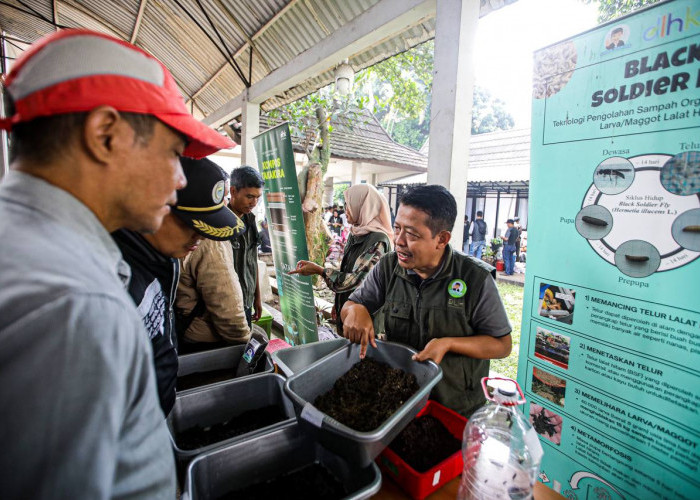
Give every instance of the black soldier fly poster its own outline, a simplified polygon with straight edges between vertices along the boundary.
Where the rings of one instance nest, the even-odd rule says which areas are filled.
[[[518,378],[529,401],[524,410],[540,436],[545,452],[540,475],[541,482],[570,499],[659,498],[696,498],[700,497],[700,130],[700,1],[680,0],[657,4],[534,53],[530,204],[527,269],[520,358]]]

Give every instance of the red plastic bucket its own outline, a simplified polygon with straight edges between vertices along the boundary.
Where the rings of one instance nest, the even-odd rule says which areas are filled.
[[[387,476],[395,480],[401,488],[409,494],[413,499],[420,500],[431,494],[462,473],[463,466],[462,451],[458,451],[429,470],[423,473],[417,472],[387,446],[376,461],[382,471]],[[468,419],[430,399],[426,406],[418,413],[416,418],[426,415],[431,415],[439,420],[450,432],[460,442]]]
[[[499,271],[504,271],[504,261],[500,260],[499,260],[497,261],[496,262],[496,270]]]

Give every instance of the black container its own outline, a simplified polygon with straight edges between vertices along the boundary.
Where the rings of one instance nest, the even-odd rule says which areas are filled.
[[[173,409],[166,420],[178,464],[181,466],[200,454],[280,427],[293,421],[295,417],[293,405],[283,392],[284,377],[274,374],[266,374],[258,376],[236,379],[196,390],[177,396]],[[183,450],[178,447],[175,438],[176,434],[196,426],[204,427],[223,422],[234,416],[253,410],[261,409],[269,406],[278,406],[287,419],[283,421],[255,431],[195,449]]]
[[[350,340],[341,338],[331,340],[315,342],[308,344],[296,346],[276,351],[272,354],[272,358],[281,373],[287,377],[290,377],[296,373],[301,371],[328,355],[348,345]]]
[[[323,448],[308,435],[302,432],[296,422],[270,432],[204,454],[195,459],[188,468],[182,500],[208,500],[215,499],[235,489],[242,489],[248,486],[270,480],[286,473],[316,462],[321,464],[340,480],[348,493],[345,499],[359,499],[368,498],[378,492],[381,486],[381,475],[376,465],[371,463],[366,467],[358,467],[339,456]]]
[[[179,357],[178,378],[196,373],[203,373],[225,369],[230,369],[233,375],[235,374],[245,349],[245,345],[238,345],[185,355]],[[274,366],[270,355],[266,352],[256,368],[256,373],[248,376],[274,372]],[[188,389],[178,391],[177,395],[184,395],[202,388],[220,384],[235,380],[232,375],[231,379]]]
[[[418,391],[410,398],[390,417],[375,430],[367,432],[363,432],[352,429],[321,412],[311,404],[318,396],[329,391],[337,380],[359,362],[360,344],[351,344],[329,355],[288,379],[284,388],[286,393],[293,402],[298,420],[304,430],[312,435],[326,448],[346,458],[352,463],[362,467],[370,464],[374,459],[417,414],[425,405],[432,389],[442,377],[442,369],[432,361],[418,362],[411,360],[416,351],[409,347],[401,344],[377,341],[377,349],[369,347],[365,356],[415,375],[419,386]]]

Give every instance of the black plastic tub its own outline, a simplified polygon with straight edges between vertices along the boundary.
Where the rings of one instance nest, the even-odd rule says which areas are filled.
[[[406,345],[377,341],[378,348],[369,347],[366,356],[387,364],[393,368],[399,368],[416,376],[419,387],[418,391],[411,397],[391,416],[373,431],[363,432],[352,429],[321,412],[312,404],[318,396],[327,392],[332,388],[336,380],[346,373],[354,364],[359,362],[360,344],[351,344],[325,357],[320,361],[289,378],[284,387],[286,393],[293,402],[298,421],[304,430],[314,436],[323,446],[360,466],[367,466],[417,414],[425,405],[432,389],[442,377],[442,369],[432,361],[418,362],[411,360],[416,351]]]
[[[214,500],[230,492],[273,479],[286,473],[314,463],[319,463],[341,482],[347,493],[345,499],[359,499],[368,498],[378,492],[381,486],[381,475],[376,465],[371,463],[366,467],[358,467],[345,459],[327,450],[314,441],[312,437],[302,431],[297,423],[292,423],[275,430],[202,455],[191,462],[187,472],[183,500]]]
[[[196,390],[183,395],[178,395],[173,409],[166,420],[178,464],[182,466],[199,454],[281,427],[294,421],[295,416],[293,406],[283,391],[284,378],[275,374],[265,374],[259,376],[242,378]],[[176,438],[179,433],[196,426],[206,427],[221,423],[249,411],[262,409],[270,406],[277,407],[285,418],[281,421],[265,427],[218,442],[192,449],[183,449],[179,447]]]
[[[287,377],[290,377],[296,373],[301,371],[330,354],[348,345],[350,341],[343,338],[333,339],[334,340],[321,341],[280,350],[272,353],[272,358],[281,373]]]
[[[184,355],[179,357],[178,378],[200,373],[204,376],[209,372],[213,372],[219,370],[231,370],[233,376],[238,366],[245,349],[245,345],[227,347],[196,353]],[[248,377],[266,373],[274,373],[274,366],[272,360],[269,354],[266,351],[263,357],[258,364],[254,374],[245,376]],[[227,382],[231,380],[237,380],[232,377],[228,380],[219,381],[177,391],[177,395],[183,395],[202,388]]]

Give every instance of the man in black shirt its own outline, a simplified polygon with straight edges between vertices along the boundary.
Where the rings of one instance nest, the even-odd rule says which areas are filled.
[[[472,243],[470,249],[470,255],[474,256],[478,259],[481,259],[483,250],[485,246],[486,242],[487,225],[483,218],[483,211],[477,211],[476,218],[471,225],[471,231]]]
[[[506,222],[508,228],[504,236],[504,245],[503,252],[505,268],[505,275],[513,275],[514,271],[516,245],[516,241],[518,237],[518,231],[514,226],[514,220],[509,218]]]
[[[231,197],[229,207],[243,222],[246,230],[231,240],[235,271],[239,278],[244,300],[244,308],[248,324],[259,319],[262,313],[262,302],[257,270],[258,247],[260,243],[260,237],[253,211],[263,193],[264,181],[257,170],[249,166],[242,166],[231,171]]]
[[[188,186],[177,192],[178,202],[165,217],[159,230],[151,234],[144,234],[124,229],[114,232],[112,236],[132,270],[128,291],[134,301],[146,327],[152,346],[160,405],[165,415],[169,414],[175,402],[175,389],[178,367],[177,339],[173,307],[179,274],[179,259],[196,250],[203,238],[222,240],[229,239],[242,229],[243,223],[224,205],[225,179],[217,165],[207,159],[197,160],[182,158],[181,162]]]
[[[260,253],[268,253],[272,252],[271,243],[269,232],[269,225],[266,218],[261,221],[260,242]]]

